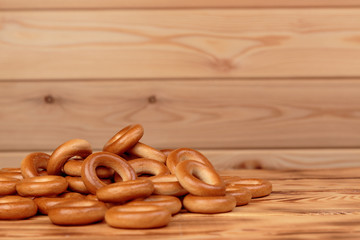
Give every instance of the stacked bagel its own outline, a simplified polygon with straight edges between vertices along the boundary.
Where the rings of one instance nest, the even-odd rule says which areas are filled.
[[[54,150],[51,155],[39,152],[31,153],[24,158],[20,168],[4,168],[0,170],[0,208],[0,219],[20,219],[32,217],[38,213],[48,215],[52,223],[59,225],[84,225],[104,221],[112,227],[136,229],[162,227],[167,225],[174,214],[190,212],[208,214],[222,213],[231,211],[237,206],[247,205],[252,198],[268,196],[272,190],[271,182],[260,179],[245,179],[238,176],[220,176],[206,157],[196,150],[187,148],[158,150],[139,141],[144,133],[143,127],[138,124],[125,127],[113,136],[104,146],[102,152],[94,152],[89,142],[82,139],[73,139],[62,144]]]

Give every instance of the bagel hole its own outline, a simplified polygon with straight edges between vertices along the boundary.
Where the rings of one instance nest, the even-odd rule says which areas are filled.
[[[208,172],[203,170],[203,169],[194,168],[192,172],[192,175],[197,179],[211,185],[215,183],[213,179],[212,180],[213,175],[208,173]]]
[[[114,182],[123,182],[123,180],[121,176],[116,172],[115,173],[114,178]]]
[[[120,157],[124,158],[126,160],[131,160],[139,158],[139,157],[136,156],[127,152],[125,152],[121,154]]]
[[[115,171],[113,169],[103,166],[97,166],[96,169],[97,174],[99,178],[109,178],[113,177]]]
[[[148,171],[142,171],[137,173],[137,177],[152,177],[156,175]]]
[[[197,179],[203,181],[205,180],[201,177],[201,175],[198,171],[194,171],[192,175]]]
[[[148,178],[154,176],[154,175],[145,174],[142,174],[137,176],[139,178]]]
[[[38,173],[40,173],[47,170],[46,167],[38,167],[37,170]]]

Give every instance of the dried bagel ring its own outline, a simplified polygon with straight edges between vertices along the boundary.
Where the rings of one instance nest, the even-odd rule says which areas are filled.
[[[132,167],[128,164],[126,160],[117,155],[113,153],[107,152],[98,152],[90,155],[85,159],[82,168],[82,172],[81,176],[84,183],[90,193],[95,194],[97,189],[106,185],[107,184],[100,180],[96,174],[96,168],[99,166],[103,166],[108,167],[112,169],[119,174],[123,181],[136,180],[136,174]]]
[[[161,149],[160,151],[165,154],[166,157],[168,157],[168,156],[171,152],[175,150],[176,149]]]
[[[40,212],[45,215],[47,215],[50,208],[51,208],[60,203],[62,203],[66,201],[71,200],[71,198],[55,197],[41,197],[39,198],[35,198],[34,201],[36,204],[38,208],[39,212]]]
[[[50,217],[51,222],[57,225],[83,225],[90,224],[96,222],[102,221],[104,219],[105,213],[107,209],[104,203],[97,201],[88,200],[84,199],[73,199],[71,200],[67,200],[61,203],[57,204],[49,209],[48,213],[49,219]]]
[[[22,174],[20,173],[22,172],[2,172],[1,171],[0,176],[5,177],[14,178],[20,180],[24,179],[23,178]]]
[[[227,194],[224,196],[196,196],[189,194],[183,199],[183,204],[186,209],[191,212],[196,213],[222,213],[232,211],[236,206],[236,200],[234,196]]]
[[[37,207],[33,200],[31,199],[18,196],[6,196],[0,198],[0,219],[3,220],[15,220],[28,218],[34,216],[37,212]]]
[[[46,175],[48,176],[40,176],[29,178],[24,179],[16,184],[16,189],[19,195],[24,196],[35,196],[33,197],[48,196],[57,195],[62,193],[67,189],[68,185],[66,179],[60,176],[50,175]]]
[[[137,125],[130,125],[124,128],[117,133],[104,145],[103,150],[105,152],[109,152],[114,153],[119,155],[123,153],[134,146],[140,140],[144,133],[144,129],[143,128],[140,124],[135,124]]]
[[[252,198],[252,195],[250,190],[245,187],[233,186],[226,186],[226,194],[229,194],[235,197],[236,201],[236,206],[240,206],[248,204]]]
[[[6,173],[10,172],[15,173],[21,173],[21,168],[1,168],[0,171],[0,173]]]
[[[65,178],[68,183],[68,188],[72,191],[79,193],[85,194],[89,194],[89,192],[84,183],[81,177],[76,177],[66,176]]]
[[[121,157],[129,161],[129,160],[133,160],[139,158],[138,156],[128,153],[129,152],[125,152],[122,154],[120,154]]]
[[[215,170],[207,165],[196,161],[190,160],[186,160],[177,164],[175,171],[176,176],[183,187],[190,193],[194,195],[201,196],[223,196],[225,193],[225,184]]]
[[[50,155],[45,153],[39,152],[33,152],[35,153],[31,153],[25,157],[21,163],[21,172],[24,178],[28,178],[38,176],[40,176],[39,169],[47,169],[48,162],[50,158]]]
[[[140,142],[139,142],[132,147],[132,148],[127,151],[129,153],[137,156],[143,158],[148,158],[156,160],[161,162],[164,163],[166,162],[166,155],[160,151],[152,147]]]
[[[16,185],[20,180],[15,178],[5,177],[0,175],[0,196],[2,196],[14,194],[16,193]]]
[[[160,195],[181,196],[185,195],[189,192],[181,186],[177,178],[174,174],[169,174],[171,175],[164,175],[154,176],[149,178],[153,183],[154,187],[154,191],[153,194]]]
[[[66,198],[78,198],[83,199],[87,196],[81,194],[77,192],[65,192],[61,194],[57,197]]]
[[[64,143],[55,149],[53,153],[52,153],[48,162],[47,171],[49,175],[59,175],[61,172],[62,168],[66,161],[75,156],[78,156],[84,158],[91,154],[92,153],[92,149],[90,144],[88,141],[81,139],[73,139]]]
[[[128,162],[134,170],[139,177],[142,174],[147,174],[156,176],[159,175],[165,175],[170,174],[170,172],[168,168],[162,163],[156,160],[151,159],[147,158],[140,158],[128,161]]]
[[[169,169],[171,173],[175,174],[175,169],[178,163],[182,161],[189,160],[200,162],[212,168],[214,168],[213,167],[210,161],[203,155],[199,152],[193,149],[187,148],[180,148],[175,150],[170,153],[169,154],[166,161],[166,164]]]
[[[163,207],[168,209],[173,215],[177,213],[181,210],[182,204],[180,200],[176,197],[172,196],[156,195],[152,195],[144,199],[131,201],[132,202],[127,203],[127,205],[149,205],[147,204]]]
[[[79,193],[85,194],[89,194],[90,193],[84,183],[81,177],[76,177],[66,176],[65,179],[67,180],[68,184],[68,188],[73,191]],[[110,184],[111,182],[111,180],[109,179],[100,179],[106,184]]]
[[[106,223],[111,226],[116,228],[137,229],[141,229],[156,228],[166,226],[170,222],[171,218],[171,212],[167,209],[162,207],[151,205],[134,206],[128,205],[124,205],[120,206],[116,206],[111,208],[106,212],[105,217]]]
[[[66,162],[63,169],[64,173],[70,176],[78,177],[81,176],[81,171],[83,160],[70,160]],[[104,167],[99,167],[96,169],[96,173],[99,178],[109,178],[113,176],[114,175],[114,171],[111,169]]]
[[[250,178],[246,179],[244,178],[242,179],[233,180],[233,181],[229,183],[229,187],[230,186],[244,187],[251,191],[252,197],[253,198],[257,198],[266,196],[272,193],[272,183],[267,180],[255,178]]]
[[[100,188],[96,191],[97,198],[101,201],[113,203],[121,203],[138,198],[147,197],[151,195],[154,189],[153,185],[151,181],[146,179],[138,179],[136,180],[119,182],[107,185]]]
[[[223,180],[226,185],[228,185],[237,180],[242,179],[244,179],[238,176],[231,176],[223,175],[221,176],[220,176]]]

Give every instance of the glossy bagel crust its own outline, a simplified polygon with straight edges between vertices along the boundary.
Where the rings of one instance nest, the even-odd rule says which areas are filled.
[[[50,208],[51,208],[60,203],[62,203],[66,201],[71,200],[71,198],[55,197],[41,197],[39,198],[35,198],[34,201],[36,204],[38,208],[39,212],[40,212],[45,215],[47,215]]]
[[[136,180],[119,182],[107,185],[100,188],[96,191],[96,197],[101,201],[113,203],[123,203],[127,201],[139,198],[147,197],[151,195],[154,189],[153,184],[150,180],[144,179],[138,179]]]
[[[130,165],[135,171],[138,176],[142,174],[147,174],[156,176],[159,175],[165,175],[170,174],[170,173],[169,169],[165,166],[165,164],[156,160],[151,159],[147,158],[140,158],[128,161]]]
[[[236,200],[236,206],[240,206],[248,204],[251,201],[252,197],[251,191],[245,187],[233,186],[226,186],[226,194],[228,194],[234,196]]]
[[[230,183],[229,181],[227,185],[229,186],[244,187],[251,191],[252,197],[253,198],[257,198],[266,196],[272,193],[272,183],[267,180],[255,178],[239,178],[241,177],[233,179]]]
[[[209,166],[199,162],[191,160],[185,160],[176,165],[175,174],[181,185],[190,193],[194,195],[201,196],[223,196],[225,193],[225,185],[223,181],[213,168],[209,167]]]
[[[189,194],[183,199],[183,204],[186,209],[191,212],[198,213],[212,213],[210,214],[218,213],[222,213],[232,211],[236,206],[236,199],[232,195],[218,196],[196,196]]]
[[[78,156],[84,158],[91,154],[92,153],[92,149],[90,144],[88,141],[81,139],[72,139],[62,144],[53,151],[55,152],[52,153],[48,162],[47,171],[49,175],[60,175],[62,169],[65,163],[71,158],[75,156]]]
[[[111,152],[119,155],[123,153],[131,148],[140,140],[144,133],[144,131],[143,127],[139,124],[134,124],[136,125],[129,125],[122,129],[117,133],[104,145],[103,150],[105,152]]]
[[[19,195],[24,196],[34,196],[32,197],[48,196],[57,195],[63,193],[67,189],[68,185],[68,183],[65,178],[61,177],[62,176],[50,175],[48,175],[44,176],[40,176],[29,178],[24,179],[16,184],[16,189]]]
[[[0,171],[0,173],[4,173],[5,171],[5,173],[10,172],[17,173],[21,173],[21,168],[1,168]]]
[[[90,155],[85,159],[82,167],[82,171],[81,176],[84,183],[91,194],[96,194],[96,190],[106,185],[107,184],[100,180],[96,174],[96,168],[99,166],[103,166],[108,167],[112,169],[122,177],[123,181],[136,180],[136,174],[132,167],[128,164],[126,160],[117,155],[113,153],[107,152],[98,152]]]
[[[188,191],[182,187],[177,178],[175,174],[171,174],[169,175],[162,175],[150,177],[149,178],[153,183],[154,187],[154,191],[153,194],[159,195],[180,196],[187,195]]]
[[[81,177],[77,177],[67,176],[65,178],[68,183],[68,188],[73,191],[79,193],[85,194],[89,194],[90,193],[84,183]]]
[[[111,208],[106,212],[105,217],[106,223],[111,226],[116,228],[139,229],[144,229],[161,227],[165,226],[170,222],[171,218],[171,212],[167,209],[162,207],[151,205],[132,206],[130,205],[124,205],[120,206],[116,206]]]
[[[81,194],[77,192],[65,192],[61,194],[57,197],[66,198],[78,198],[83,199],[87,196]]]
[[[105,213],[107,209],[104,203],[97,201],[90,200],[84,199],[74,199],[72,200],[68,200],[61,203],[57,204],[49,209],[48,213],[49,219],[50,217],[51,222],[57,225],[83,225],[90,224],[96,222],[102,221],[104,219]]]
[[[207,165],[212,168],[213,168],[212,164],[211,163],[204,155],[197,151],[193,149],[187,148],[181,148],[171,151],[167,157],[166,164],[169,169],[171,173],[175,174],[175,169],[178,163],[185,160],[191,160],[203,163],[203,164]]]
[[[16,193],[16,185],[20,180],[15,178],[5,177],[0,175],[0,196],[11,195]]]
[[[166,162],[166,155],[159,150],[140,142],[136,143],[131,149],[128,150],[129,153],[137,156],[143,158],[148,158],[156,160],[161,162],[164,163]]]
[[[70,176],[78,177],[81,176],[81,171],[83,160],[70,160],[66,162],[63,169],[64,173]],[[114,171],[111,169],[104,167],[99,167],[96,169],[96,173],[99,178],[110,178],[114,175]]]
[[[20,180],[24,179],[22,174],[20,173],[22,172],[0,172],[0,176],[2,177],[6,177],[13,178]]]
[[[175,150],[176,149],[161,149],[160,151],[165,154],[166,157],[168,157],[168,156],[171,152]]]
[[[3,220],[15,220],[28,218],[34,216],[37,212],[37,206],[32,199],[22,197],[18,196],[6,196],[0,198],[0,219]]]
[[[152,195],[144,199],[136,200],[130,202],[126,204],[129,205],[154,205],[166,208],[170,211],[173,215],[177,213],[181,210],[182,204],[179,198],[172,196],[156,195]]]
[[[65,179],[67,180],[68,184],[68,188],[75,193],[88,194],[90,193],[86,186],[85,185],[81,177],[76,177],[66,176]],[[111,182],[111,180],[109,179],[102,179],[100,180],[106,184],[110,184]]]
[[[50,158],[50,155],[45,153],[39,152],[29,153],[22,161],[21,164],[21,172],[24,178],[28,178],[38,176],[40,176],[39,169],[43,169],[46,170],[47,168],[48,162]]]

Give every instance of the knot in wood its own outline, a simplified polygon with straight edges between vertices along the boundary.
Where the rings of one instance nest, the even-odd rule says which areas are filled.
[[[151,95],[153,96],[148,97],[148,102],[152,104],[157,102],[157,99],[155,95]]]
[[[44,98],[45,103],[49,104],[53,104],[55,102],[55,98],[51,95],[46,95]]]

